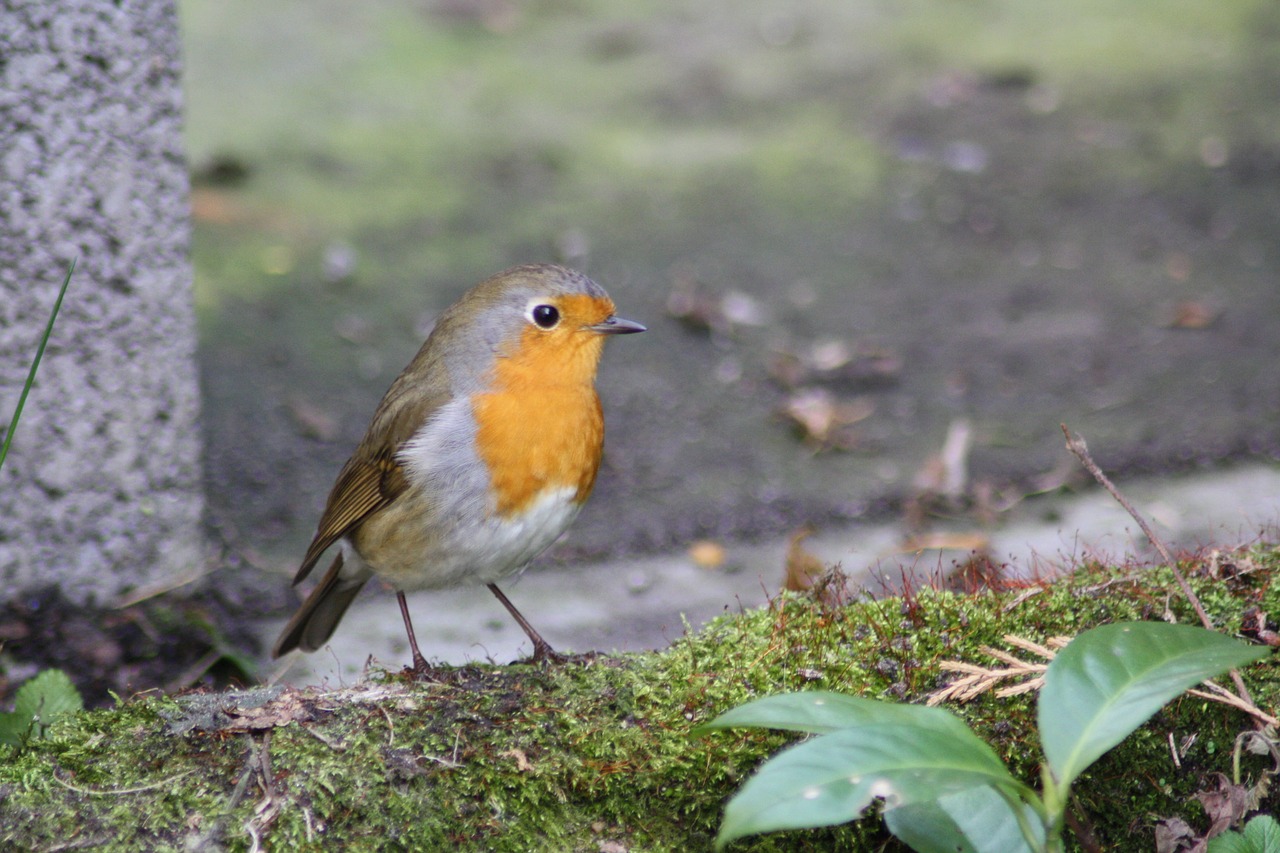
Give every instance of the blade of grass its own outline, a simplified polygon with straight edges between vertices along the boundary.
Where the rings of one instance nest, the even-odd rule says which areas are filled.
[[[29,392],[32,386],[48,340],[76,265],[77,260],[73,259],[61,287],[51,313],[11,420],[7,428],[4,442],[0,449],[0,468],[2,468],[24,407]]]

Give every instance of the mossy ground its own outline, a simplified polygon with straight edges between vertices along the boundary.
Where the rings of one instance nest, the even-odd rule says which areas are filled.
[[[971,594],[922,589],[897,597],[835,605],[814,595],[782,594],[768,608],[725,616],[659,652],[613,656],[584,656],[551,668],[531,665],[442,667],[417,682],[398,673],[374,672],[364,684],[333,691],[279,688],[243,693],[134,697],[109,710],[82,713],[53,728],[51,737],[7,758],[0,768],[0,847],[45,850],[92,846],[118,850],[199,848],[264,849],[708,850],[725,800],[761,761],[791,739],[783,734],[735,731],[691,739],[690,728],[754,696],[815,687],[915,702],[947,680],[938,662],[949,659],[991,664],[979,646],[1009,647],[1001,638],[1010,633],[1038,641],[1112,621],[1161,618],[1167,611],[1186,623],[1194,619],[1167,569],[1091,566],[1043,587]],[[1184,696],[1090,770],[1075,790],[1105,849],[1150,849],[1154,820],[1176,815],[1203,829],[1207,822],[1194,796],[1208,772],[1230,772],[1234,739],[1250,725],[1241,713]],[[1278,550],[1257,547],[1219,562],[1189,561],[1184,567],[1213,619],[1224,632],[1239,633],[1246,608],[1276,611]],[[1000,700],[989,694],[956,710],[1030,782],[1039,777],[1033,695]],[[894,849],[875,818],[835,830],[786,833],[739,842],[734,850]],[[1245,673],[1261,706],[1274,707],[1280,681],[1271,665]],[[1197,735],[1175,766],[1168,743]],[[1246,755],[1243,772],[1255,778],[1266,765]]]

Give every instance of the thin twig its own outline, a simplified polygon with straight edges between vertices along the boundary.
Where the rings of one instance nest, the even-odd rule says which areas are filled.
[[[222,650],[215,648],[208,652],[165,686],[165,693],[170,695],[193,685],[215,664],[225,656]]]
[[[217,568],[213,560],[209,560],[194,566],[176,575],[166,577],[154,583],[143,585],[116,599],[110,606],[114,609],[125,609],[193,583],[205,577]]]
[[[262,849],[262,840],[266,832],[276,820],[281,808],[280,800],[274,786],[273,774],[270,762],[270,752],[271,732],[267,731],[263,736],[254,761],[262,790],[264,795],[254,808],[254,815],[241,824],[252,840],[251,850],[257,851]]]
[[[1071,807],[1065,810],[1065,819],[1067,824],[1071,829],[1082,849],[1088,853],[1102,853],[1103,848],[1099,842],[1091,822],[1075,796],[1071,796]]]
[[[1004,698],[1040,689],[1043,683],[1043,675],[1049,664],[1026,662],[1009,653],[987,646],[979,646],[980,651],[1008,665],[1006,669],[995,669],[959,661],[942,661],[939,665],[943,671],[962,673],[962,677],[928,695],[926,704],[932,706],[948,701],[967,702],[993,689],[995,697]],[[1068,638],[1058,637],[1051,638],[1043,645],[1012,635],[1005,635],[1004,640],[1010,644],[1051,661],[1058,650],[1066,645]],[[997,683],[1020,677],[1026,680],[994,690]]]
[[[274,774],[271,767],[269,750],[271,741],[272,731],[268,730],[263,734],[262,741],[258,754],[258,768],[262,778],[262,786],[267,797],[273,800],[276,796],[274,785]]]
[[[222,813],[218,815],[205,832],[185,845],[187,849],[199,852],[210,849],[222,849],[214,840],[222,834],[228,819],[244,797],[250,781],[258,769],[258,755],[256,743],[252,737],[247,735],[249,753],[242,771]]]
[[[1217,631],[1197,596],[1175,562],[1169,550],[1149,526],[1144,518],[1106,475],[1092,458],[1083,439],[1072,434],[1065,424],[1059,424],[1066,439],[1067,448],[1089,472],[1121,505],[1137,523],[1146,537],[1158,551],[1170,568],[1177,582],[1205,628],[1212,631]],[[1265,715],[1254,702],[1238,671],[1233,668],[1230,673],[1240,699],[1253,709],[1248,712],[1257,719]]]
[[[388,711],[381,705],[374,706],[381,712],[386,720],[388,727],[388,736],[387,747],[390,748],[394,745],[394,723]]]
[[[458,759],[458,749],[460,734],[459,732],[455,737],[451,758],[447,758],[425,755],[428,760],[436,762],[448,768],[457,768],[462,766]]]
[[[117,796],[143,792],[149,790],[169,786],[181,779],[195,772],[195,769],[191,769],[154,783],[122,789],[95,789],[85,788],[73,785],[61,779],[56,771],[51,775],[57,783],[74,792],[92,796]]]
[[[1217,702],[1234,708],[1250,715],[1263,726],[1269,725],[1274,726],[1280,725],[1280,721],[1276,717],[1266,713],[1256,706],[1233,693],[1211,682],[1204,682],[1205,686],[1212,687],[1213,691],[1205,691],[1197,689],[1191,689],[1186,692],[1190,695]]]
[[[345,743],[332,739],[307,725],[299,722],[299,725],[301,729],[328,747],[336,752],[342,752],[346,751],[348,747]]]
[[[1216,630],[1193,590],[1177,566],[1169,550],[1150,527],[1144,518],[1106,475],[1092,458],[1083,439],[1072,434],[1065,424],[1060,425],[1066,439],[1067,449],[1076,456],[1098,483],[1107,489],[1136,522],[1144,534],[1171,568],[1178,583],[1205,628],[1212,630]]]
[[[1003,606],[1002,612],[1009,612],[1025,601],[1044,592],[1044,587],[1031,587],[1024,590],[1013,599]]]

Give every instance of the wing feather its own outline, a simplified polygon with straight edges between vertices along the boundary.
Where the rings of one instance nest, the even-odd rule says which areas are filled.
[[[295,576],[294,583],[304,580],[326,550],[372,515],[392,503],[404,490],[407,484],[400,464],[390,455],[369,460],[352,457],[342,470],[332,490],[313,539]]]
[[[329,496],[314,537],[295,576],[295,584],[307,577],[323,553],[373,515],[389,505],[408,488],[408,480],[397,455],[400,449],[451,397],[444,365],[434,353],[430,337],[415,358],[394,382],[382,400],[362,441],[340,472]]]

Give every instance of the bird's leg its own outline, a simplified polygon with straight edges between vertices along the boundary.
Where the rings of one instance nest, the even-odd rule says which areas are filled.
[[[413,667],[416,672],[425,673],[429,668],[429,664],[420,651],[417,643],[415,633],[411,621],[406,599],[404,592],[398,590],[396,594],[406,630],[412,653]]]
[[[488,587],[514,618],[532,642],[534,647],[532,661],[536,663],[543,661],[560,662],[565,660],[564,656],[557,653],[532,626],[495,584],[489,582]]]

